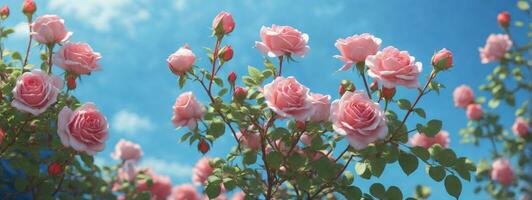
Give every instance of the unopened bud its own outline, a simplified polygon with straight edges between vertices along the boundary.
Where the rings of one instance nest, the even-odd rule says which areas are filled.
[[[234,53],[231,45],[229,45],[224,47],[220,50],[219,57],[219,58],[223,60],[225,62],[226,62],[232,59],[233,55],[233,53]]]
[[[52,176],[56,176],[60,174],[61,173],[62,173],[63,168],[61,164],[57,163],[53,162],[55,163],[50,164],[48,167],[48,174]]]
[[[236,82],[237,77],[236,73],[234,71],[230,73],[227,79],[231,86],[234,86],[235,84],[235,80]]]
[[[31,17],[35,12],[37,8],[35,2],[32,0],[24,0],[22,7],[22,11],[26,16]]]
[[[391,100],[395,94],[396,92],[396,88],[394,87],[395,88],[390,88],[382,87],[382,93],[383,97],[387,100]]]
[[[235,87],[235,90],[233,96],[234,101],[236,101],[240,102],[246,99],[247,95],[247,91],[246,89],[239,86]]]
[[[499,13],[497,17],[497,21],[500,26],[506,28],[509,26],[511,17],[509,13],[506,11],[502,11],[504,12]]]
[[[76,78],[73,76],[68,76],[66,80],[67,80],[67,86],[68,90],[72,90],[76,89],[77,84],[76,83]]]
[[[373,91],[377,91],[379,88],[378,82],[374,80],[370,85],[370,89]]]
[[[203,154],[207,153],[209,151],[210,147],[208,143],[203,139],[201,139],[198,144],[197,149],[198,147],[198,151],[199,151]]]
[[[0,10],[0,18],[3,20],[7,19],[9,17],[10,11],[8,6],[6,5],[4,5]]]

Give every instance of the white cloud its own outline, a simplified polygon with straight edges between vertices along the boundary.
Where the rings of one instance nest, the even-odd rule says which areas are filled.
[[[118,131],[116,132],[131,134],[137,133],[143,131],[151,130],[153,128],[153,124],[151,120],[147,117],[144,117],[137,114],[136,113],[125,110],[121,110],[113,116],[112,124],[111,125],[113,130]]]
[[[175,5],[174,3],[175,8],[177,11],[181,11],[185,9],[186,7],[187,0],[175,0]]]
[[[167,161],[160,159],[148,157],[147,158],[143,158],[141,163],[140,166],[144,167],[148,167],[152,169],[158,174],[169,176],[173,178],[182,179],[191,179],[191,176],[193,168],[192,166],[184,164],[177,162],[173,162]]]
[[[23,39],[29,39],[29,30],[28,23],[26,22],[21,22],[19,23],[13,27],[15,32],[11,35],[13,38],[18,40]]]

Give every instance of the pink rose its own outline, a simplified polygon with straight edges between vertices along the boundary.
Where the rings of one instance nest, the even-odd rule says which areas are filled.
[[[140,192],[145,191],[149,191],[151,195],[151,199],[158,200],[166,200],[168,196],[169,197],[172,192],[172,185],[171,181],[169,177],[165,176],[158,175],[154,173],[149,169],[145,171],[146,175],[150,176],[153,182],[153,183],[150,188],[148,184],[146,181],[142,180],[138,182],[138,185],[136,190]]]
[[[514,175],[513,170],[508,160],[500,159],[495,159],[492,164],[491,179],[494,181],[498,181],[501,185],[506,186],[510,185],[512,183],[513,177]]]
[[[313,137],[310,133],[306,132],[304,132],[301,137],[300,139],[302,143],[308,146],[310,146],[312,143]]]
[[[442,130],[433,137],[430,137],[423,133],[417,133],[413,135],[410,139],[410,142],[412,146],[419,146],[425,148],[429,148],[436,144],[438,144],[443,147],[446,148],[449,146],[450,140],[448,132]]]
[[[5,135],[4,131],[0,128],[0,146],[2,144],[5,137]]]
[[[122,160],[126,161],[127,160],[138,161],[141,157],[143,153],[141,148],[140,145],[134,143],[123,139],[122,139],[116,144],[115,148],[115,152],[113,154],[112,152],[112,157],[116,160]]]
[[[191,50],[187,44],[186,43],[183,47],[179,48],[176,52],[172,54],[167,58],[167,62],[170,70],[175,74],[179,76],[180,76],[187,72],[191,70],[192,66],[196,59],[195,55]]]
[[[232,196],[232,200],[244,200],[246,195],[245,194],[244,192],[238,192],[236,193]]]
[[[227,12],[223,11],[216,16],[212,22],[212,29],[215,30],[219,23],[222,22],[223,33],[225,34],[229,34],[230,33],[234,30],[235,26],[235,23],[233,18],[231,14]]]
[[[177,98],[173,107],[174,114],[172,118],[173,123],[176,128],[180,128],[186,126],[193,131],[197,125],[197,121],[201,119],[205,111],[205,107],[201,103],[197,101],[196,97],[190,92],[185,92]]]
[[[136,178],[137,174],[136,169],[135,171],[135,166],[133,162],[125,162],[125,165],[118,169],[117,176],[117,181],[113,183],[112,190],[114,192],[120,191],[119,190],[123,182],[127,182],[132,181]]]
[[[359,150],[365,148],[370,143],[374,142],[379,139],[383,138],[387,135],[388,129],[384,113],[378,104],[369,99],[363,91],[357,91],[353,92],[347,91],[339,100],[335,100],[332,104],[331,111],[331,120],[333,124],[333,129],[339,134],[347,137],[348,141],[352,147]]]
[[[454,103],[456,107],[460,107],[464,108],[468,106],[470,104],[474,102],[474,96],[473,91],[469,86],[465,85],[460,85],[460,86],[456,88],[453,92],[453,97]]]
[[[269,108],[282,117],[293,117],[297,120],[302,121],[306,121],[313,113],[313,109],[312,100],[310,97],[308,88],[300,84],[294,77],[291,76],[287,78],[282,77],[278,77],[272,82],[264,86],[264,95],[267,104]]]
[[[483,111],[481,105],[479,104],[471,104],[467,106],[466,112],[466,116],[471,120],[480,120],[483,115]]]
[[[193,169],[192,179],[193,179],[194,184],[199,185],[205,185],[206,183],[207,178],[211,175],[214,169],[210,166],[208,157],[203,157],[198,161]]]
[[[258,132],[250,131],[244,130],[246,131],[241,132],[237,132],[236,134],[239,139],[241,144],[246,147],[254,150],[258,150],[260,146],[260,135]]]
[[[525,137],[528,135],[529,131],[529,126],[528,122],[523,119],[522,117],[518,117],[515,121],[512,127],[512,130],[513,132],[516,136]]]
[[[330,109],[330,95],[324,95],[316,93],[312,93],[310,96],[312,103],[311,103],[313,111],[313,113],[310,117],[309,121],[316,122],[322,121],[326,121],[329,119]]]
[[[55,15],[46,15],[38,17],[31,25],[32,29],[31,36],[38,42],[42,44],[49,44],[62,43],[68,40],[72,33],[73,32],[67,32],[64,25],[64,20],[59,17]]]
[[[108,139],[108,128],[109,126],[106,118],[96,107],[93,103],[87,103],[72,111],[69,107],[64,107],[60,112],[58,118],[58,127],[57,131],[62,143],[65,147],[71,147],[78,151],[85,152],[90,155],[93,155],[105,148],[104,142]]]
[[[452,52],[444,48],[433,55],[432,60],[432,65],[434,66],[438,66],[439,62],[440,62],[446,59],[446,60],[442,67],[445,67],[445,69],[451,68],[453,64],[453,57]]]
[[[375,55],[369,55],[365,62],[368,68],[368,75],[373,78],[379,80],[385,88],[394,88],[398,85],[402,85],[409,88],[414,88],[419,87],[418,77],[422,69],[422,64],[419,62],[415,62],[415,58],[406,51],[401,51],[391,46],[389,46],[380,51]]]
[[[178,185],[173,187],[171,195],[168,199],[169,200],[200,200],[201,198],[196,189],[193,185],[189,184],[181,184],[183,185]]]
[[[32,70],[34,71],[24,73],[17,78],[16,84],[12,92],[13,96],[12,106],[20,111],[30,113],[36,116],[44,112],[53,104],[57,101],[57,97],[63,87],[63,81],[56,75],[48,76],[46,73],[39,70]]]
[[[481,63],[486,64],[490,62],[495,61],[501,60],[504,56],[505,53],[511,48],[512,44],[513,44],[508,35],[504,34],[491,34],[487,39],[485,46],[483,48],[479,48]]]
[[[307,44],[309,37],[307,34],[302,33],[296,29],[292,27],[288,26],[282,26],[272,25],[272,27],[262,27],[260,33],[261,38],[263,42],[256,42],[255,46],[258,50],[264,54],[266,54],[270,57],[277,57],[285,55],[295,54],[299,56],[304,56],[310,48]]]
[[[346,62],[339,70],[345,71],[349,69],[354,64],[360,63],[366,60],[367,56],[376,54],[379,48],[382,41],[380,38],[377,38],[372,35],[367,33],[364,33],[360,35],[355,35],[348,37],[344,39],[338,39],[335,44],[336,48],[339,50],[341,55],[335,55],[334,57]]]
[[[58,66],[62,68],[66,71],[73,72],[77,74],[89,74],[93,71],[96,71],[101,69],[97,62],[101,57],[99,53],[93,51],[93,49],[86,43],[67,43],[61,47],[58,52],[53,55],[53,63]]]

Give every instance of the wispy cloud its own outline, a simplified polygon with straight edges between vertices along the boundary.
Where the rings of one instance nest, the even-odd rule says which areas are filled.
[[[187,0],[175,0],[174,8],[178,11],[181,11],[185,9],[187,4]]]
[[[147,157],[142,159],[140,166],[144,167],[148,167],[155,171],[158,174],[169,176],[173,178],[185,180],[190,180],[191,178],[192,171],[193,167],[189,165],[180,163],[178,162],[173,162],[155,158]]]
[[[126,110],[122,110],[118,112],[113,116],[111,127],[114,131],[116,131],[120,133],[132,134],[139,133],[139,132],[151,130],[153,128],[153,124],[151,120],[147,117],[141,116],[139,114]]]
[[[27,22],[21,22],[19,23],[13,27],[15,32],[11,36],[15,39],[19,40],[22,39],[28,39],[29,35],[29,31],[28,24]]]

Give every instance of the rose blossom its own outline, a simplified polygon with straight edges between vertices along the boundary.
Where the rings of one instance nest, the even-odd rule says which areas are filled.
[[[495,159],[492,164],[491,179],[495,181],[498,181],[501,185],[506,186],[510,184],[511,184],[514,175],[513,170],[508,160],[500,159]]]
[[[330,95],[324,95],[316,93],[311,93],[310,96],[312,103],[313,110],[313,114],[310,117],[309,121],[316,122],[322,121],[326,121],[329,119],[330,109]]]
[[[278,77],[272,82],[264,86],[264,90],[263,93],[267,104],[269,108],[282,117],[293,117],[297,120],[302,121],[306,121],[313,113],[312,100],[309,94],[309,89],[298,82],[294,77],[291,76],[287,78],[282,77]]]
[[[464,108],[468,106],[470,104],[474,102],[474,96],[473,91],[469,86],[465,85],[460,85],[460,86],[456,88],[453,92],[453,97],[454,103],[456,107],[460,107]]]
[[[151,199],[160,200],[166,200],[169,195],[170,197],[170,195],[172,191],[172,186],[171,181],[169,177],[165,176],[158,175],[154,173],[149,169],[145,170],[146,176],[147,175],[152,178],[153,183],[150,188],[148,184],[145,180],[142,180],[138,182],[137,191],[141,192],[144,191],[149,191],[151,195]]]
[[[479,104],[471,104],[467,106],[466,115],[470,120],[480,120],[483,115],[483,111],[481,105]]]
[[[214,169],[210,166],[208,157],[203,157],[197,162],[193,169],[193,175],[192,179],[194,184],[199,185],[205,185],[206,183],[207,178],[211,175]]]
[[[372,35],[367,33],[364,33],[360,35],[355,35],[342,39],[338,39],[335,44],[336,48],[339,50],[341,55],[335,55],[334,57],[342,61],[347,62],[339,70],[345,71],[349,69],[354,64],[366,61],[367,56],[376,54],[380,45],[382,41],[380,38],[377,38]]]
[[[198,193],[196,189],[193,185],[189,184],[181,184],[183,185],[178,185],[173,187],[171,195],[168,199],[169,200],[198,200],[200,199],[200,195]]]
[[[39,70],[33,70],[30,72],[26,72],[17,78],[15,86],[12,91],[13,96],[12,106],[20,111],[30,113],[36,116],[46,111],[48,107],[55,103],[57,101],[57,97],[63,87],[63,81],[58,76],[52,75],[50,76]]]
[[[180,128],[186,126],[191,130],[195,129],[197,125],[197,121],[201,119],[205,111],[205,107],[201,104],[191,92],[185,92],[177,98],[173,107],[174,115],[173,113],[172,122],[176,128]]]
[[[246,195],[245,194],[244,192],[238,192],[236,193],[232,196],[232,200],[244,200]]]
[[[97,62],[101,57],[99,53],[93,51],[93,49],[86,43],[71,43],[69,42],[62,46],[53,56],[53,63],[58,66],[62,68],[66,71],[73,72],[77,74],[89,74],[93,71],[96,71],[101,69]]]
[[[216,16],[212,22],[212,29],[215,30],[221,21],[222,23],[222,27],[224,34],[226,34],[230,33],[234,30],[235,26],[235,23],[233,18],[231,14],[227,12],[223,11]]]
[[[22,10],[25,15],[31,15],[35,12],[37,8],[35,2],[32,0],[24,0],[23,4],[22,5]]]
[[[528,122],[523,119],[522,117],[518,117],[515,121],[512,127],[512,130],[514,134],[521,137],[525,137],[528,135],[529,131],[529,126]]]
[[[311,146],[313,138],[314,138],[310,133],[306,132],[304,132],[301,137],[300,139],[302,143],[308,146]]]
[[[292,27],[288,26],[281,26],[273,25],[270,27],[262,27],[260,31],[262,42],[255,42],[255,46],[258,50],[264,54],[266,54],[270,57],[277,57],[289,54],[295,54],[299,56],[304,56],[309,49],[310,49],[307,43],[309,39],[309,36]]]
[[[402,85],[409,88],[419,87],[418,77],[422,69],[422,65],[420,62],[416,62],[414,57],[409,55],[408,51],[400,51],[394,47],[389,46],[380,51],[375,55],[370,55],[367,57],[365,62],[368,68],[368,75],[382,83],[383,86],[387,88],[394,88],[398,85]]]
[[[183,47],[179,48],[176,52],[172,54],[167,58],[167,62],[170,70],[175,74],[179,76],[180,76],[187,72],[191,70],[192,66],[196,59],[195,55],[187,44],[186,43]]]
[[[119,139],[121,140],[116,144],[114,153],[112,153],[112,157],[116,160],[130,160],[137,161],[139,160],[143,153],[141,148],[140,145],[134,143],[123,139]]]
[[[114,192],[120,191],[119,190],[123,182],[130,181],[134,180],[136,178],[137,172],[135,169],[135,166],[133,162],[126,161],[124,165],[120,168],[118,169],[117,176],[117,181],[113,183],[112,190]]]
[[[434,66],[438,66],[438,64],[442,61],[446,59],[446,62],[442,64],[444,65],[441,67],[445,67],[447,69],[452,67],[453,63],[453,57],[452,52],[444,48],[433,55],[432,60],[432,65]]]
[[[512,42],[507,34],[492,34],[487,38],[485,46],[483,48],[479,48],[481,63],[486,64],[493,61],[497,61],[502,59],[504,55],[511,47],[513,43]]]
[[[332,104],[331,111],[331,120],[333,124],[333,129],[339,134],[347,137],[349,143],[356,149],[363,149],[370,143],[374,142],[379,139],[383,138],[387,135],[388,129],[384,113],[378,104],[369,99],[363,91],[359,91],[351,92],[347,91],[339,100],[335,100]]]
[[[237,137],[240,141],[240,143],[244,146],[254,150],[258,150],[260,146],[260,136],[258,132],[250,131],[246,130],[242,132],[242,131],[236,133]]]
[[[71,147],[78,151],[85,152],[90,155],[93,155],[105,148],[104,142],[108,139],[108,128],[109,126],[106,118],[96,107],[93,103],[87,103],[73,111],[69,108],[65,106],[60,112],[58,118],[58,127],[57,131],[62,143],[65,147]]]
[[[423,133],[417,133],[412,136],[409,140],[412,146],[418,146],[426,148],[430,148],[432,146],[436,144],[438,144],[443,147],[446,148],[449,146],[450,140],[448,132],[442,130],[433,137],[430,137]]]
[[[59,17],[55,15],[46,15],[38,17],[31,25],[32,29],[31,36],[38,42],[43,44],[47,44],[62,43],[68,40],[72,33],[73,32],[67,32],[64,25],[64,20]]]

